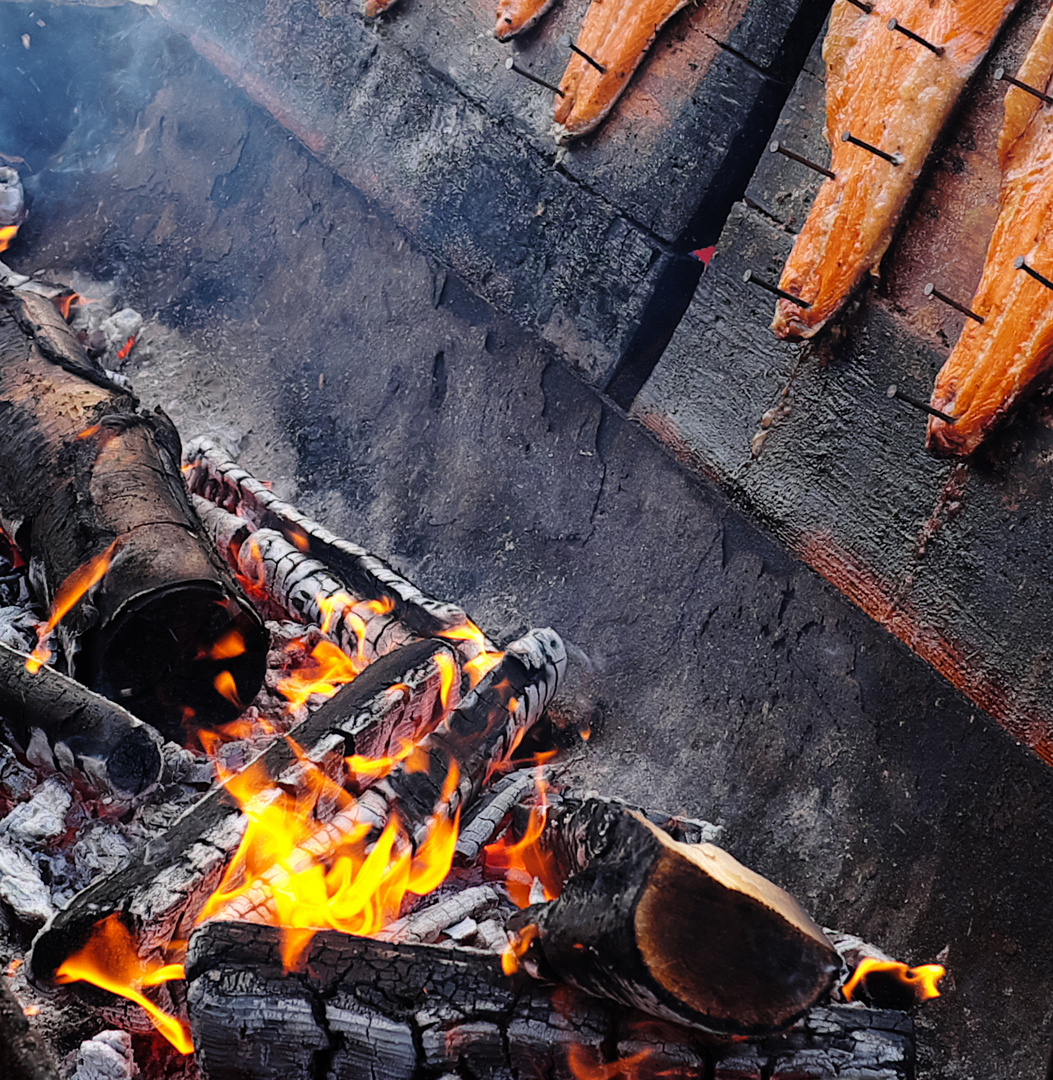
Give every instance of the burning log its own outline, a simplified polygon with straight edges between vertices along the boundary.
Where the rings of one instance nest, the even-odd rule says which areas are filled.
[[[488,1080],[514,1076],[569,1080],[573,1077],[615,1075],[610,1065],[601,1073],[596,1064],[611,1059],[645,1060],[646,1068],[628,1075],[747,1080],[866,1075],[871,1080],[906,1080],[913,1076],[913,1027],[907,1015],[855,1007],[815,1008],[794,1031],[752,1044],[724,1044],[610,1003],[505,977],[495,957],[474,950],[391,944],[329,932],[319,933],[309,947],[304,970],[291,976],[282,969],[280,934],[275,928],[233,923],[210,923],[193,933],[187,960],[187,999],[198,1064],[207,1080],[278,1080],[316,1074],[318,1062],[326,1062],[326,1075],[346,1080],[419,1080],[448,1073]],[[593,1072],[579,1070],[582,1061],[592,1065]]]
[[[678,1023],[721,1035],[756,1036],[788,1028],[831,989],[842,962],[820,929],[789,894],[744,866],[712,843],[688,844],[675,840],[636,811],[614,801],[595,798],[567,804],[546,826],[546,845],[558,854],[562,873],[570,875],[557,900],[527,909],[518,919],[531,928],[521,936],[529,945],[527,970]]]
[[[395,616],[415,634],[431,636],[465,626],[468,618],[460,607],[429,597],[367,550],[335,535],[276,497],[270,489],[231,460],[209,439],[197,439],[188,444],[185,454],[187,484],[190,490],[231,513],[248,520],[255,529],[272,529],[278,531],[299,551],[322,563],[342,579],[352,594],[362,599],[391,598]]]
[[[177,735],[190,710],[205,724],[234,717],[262,684],[267,632],[203,534],[189,502],[179,471],[179,438],[163,413],[140,413],[136,399],[112,382],[82,349],[53,305],[38,294],[0,289],[0,513],[3,526],[30,555],[31,576],[53,608],[49,628],[57,631],[76,678],[160,728],[165,735]]]
[[[33,674],[26,668],[31,658],[0,643],[0,713],[20,744],[35,760],[53,764],[68,774],[78,772],[101,792],[125,800],[144,792],[158,781],[163,764],[161,735],[118,705],[45,665]]]
[[[164,952],[174,937],[185,935],[219,881],[246,829],[246,818],[226,788],[217,786],[121,871],[92,883],[46,925],[34,943],[30,968],[36,981],[49,985],[64,959],[84,946],[99,921],[117,912],[133,931],[142,957]],[[383,741],[379,733],[411,730],[440,713],[441,672],[436,656],[453,656],[450,648],[439,641],[419,642],[378,661],[289,733],[313,761],[356,751],[356,739],[367,733],[374,744]],[[288,786],[298,786],[298,762],[289,741],[278,740],[257,759],[269,775]]]

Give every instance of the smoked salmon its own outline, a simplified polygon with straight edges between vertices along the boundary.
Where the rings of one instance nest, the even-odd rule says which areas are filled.
[[[810,338],[839,310],[867,271],[876,273],[900,216],[934,142],[966,84],[1019,0],[874,0],[869,13],[849,0],[835,0],[823,49],[826,66],[827,119],[825,136],[832,150],[831,169],[836,177],[823,183],[781,276],[779,287],[804,301],[808,307],[780,298],[771,329],[781,338]],[[847,133],[879,150],[881,154],[844,140]],[[889,27],[892,20],[924,42]]]
[[[560,84],[562,96],[556,99],[555,119],[563,139],[578,137],[595,128],[609,113],[665,23],[690,0],[592,0],[576,44],[605,70],[601,72],[580,55],[573,54]]]
[[[932,417],[928,429],[928,448],[940,456],[965,456],[973,452],[994,425],[1037,378],[1053,366],[1053,290],[1017,266],[1019,259],[1049,281],[1053,276],[1053,108],[1025,90],[1011,87],[1005,97],[1005,117],[997,151],[1002,172],[997,222],[987,252],[983,274],[971,308],[984,319],[983,325],[970,320],[936,379],[932,400],[933,406],[957,419],[953,425]],[[1053,13],[1051,9],[1016,79],[1048,95],[1053,72]]]
[[[507,41],[534,26],[537,22],[554,4],[556,0],[499,0],[497,11],[497,18],[494,35],[499,41]]]

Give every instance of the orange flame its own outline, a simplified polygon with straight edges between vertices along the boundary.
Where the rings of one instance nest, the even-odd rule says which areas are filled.
[[[210,659],[219,660],[234,658],[246,653],[246,644],[243,635],[236,629],[232,629],[217,640],[207,654]]]
[[[563,883],[552,855],[541,847],[539,841],[547,821],[548,805],[547,794],[548,786],[540,772],[535,780],[540,799],[530,810],[527,827],[522,838],[516,842],[511,842],[508,831],[497,841],[484,848],[485,865],[503,873],[507,890],[514,903],[522,909],[531,904],[530,896],[535,880],[541,884],[546,902],[559,896]]]
[[[0,227],[0,253],[7,250],[18,231],[19,226],[15,225]]]
[[[513,932],[508,944],[501,956],[501,964],[503,973],[508,976],[513,975],[519,968],[522,956],[527,952],[532,942],[539,935],[539,927],[535,924],[531,923],[518,932]]]
[[[122,362],[129,355],[136,343],[137,338],[134,334],[127,339],[125,343],[117,353],[117,359]]]
[[[234,678],[230,671],[223,670],[214,678],[214,687],[219,694],[240,710],[243,708],[238,696],[237,686]]]
[[[474,688],[490,670],[498,664],[504,655],[502,651],[491,651],[483,633],[476,625],[469,620],[464,625],[452,627],[439,632],[438,636],[453,641],[466,641],[474,643],[479,649],[478,654],[463,665],[463,671],[468,677],[469,688]]]
[[[457,666],[452,657],[445,653],[437,653],[434,659],[440,675],[440,689],[439,694],[442,711],[444,715],[449,711],[452,693],[457,677]]]
[[[53,301],[65,321],[69,321],[74,306],[85,306],[99,301],[88,298],[76,292],[72,292]]]
[[[422,896],[438,887],[450,872],[459,828],[459,810],[451,816],[447,806],[459,780],[456,764],[448,772],[439,803],[416,850],[399,816],[394,812],[374,844],[369,842],[370,825],[356,822],[354,799],[292,745],[301,762],[305,792],[295,797],[276,787],[260,764],[222,780],[250,820],[242,841],[221,882],[200,913],[199,922],[218,915],[236,899],[251,898],[254,910],[267,908],[269,921],[283,928],[282,956],[287,970],[295,970],[316,930],[328,928],[367,937],[398,918],[406,894]],[[348,828],[340,829],[319,823],[315,810],[321,800],[337,805]]]
[[[298,709],[317,693],[327,698],[333,696],[339,687],[353,681],[365,666],[355,658],[350,657],[331,641],[323,640],[318,642],[310,652],[308,662],[279,681],[276,690],[288,700],[290,709]],[[298,648],[300,643],[295,641],[286,646],[287,651],[291,652]]]
[[[595,1060],[595,1053],[578,1044],[572,1044],[567,1050],[567,1062],[570,1073],[577,1080],[641,1080],[645,1075],[655,1077],[669,1077],[685,1075],[681,1069],[666,1069],[656,1072],[643,1067],[655,1053],[654,1049],[646,1048],[618,1061],[606,1064],[602,1064]]]
[[[866,957],[860,963],[842,989],[845,1000],[850,1002],[869,974],[875,972],[882,972],[890,974],[912,989],[918,1001],[921,1002],[941,996],[937,983],[946,975],[946,969],[940,964],[927,964],[912,968],[902,963]]]
[[[85,594],[97,584],[109,570],[112,560],[122,543],[121,538],[116,538],[105,550],[71,573],[59,587],[52,603],[48,619],[39,635],[37,644],[24,666],[30,674],[36,674],[44,663],[51,659],[52,654],[47,642],[60,622]]]
[[[56,970],[56,981],[62,984],[78,981],[86,981],[132,1001],[144,1009],[159,1032],[182,1054],[191,1054],[194,1049],[188,1029],[181,1021],[162,1010],[141,993],[142,988],[185,977],[184,966],[177,964],[162,964],[144,960],[138,956],[134,941],[118,915],[114,913],[95,925],[91,937],[83,949],[71,956]]]

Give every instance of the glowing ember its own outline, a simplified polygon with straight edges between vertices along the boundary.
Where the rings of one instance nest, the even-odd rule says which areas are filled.
[[[301,762],[305,791],[295,797],[276,787],[260,764],[223,781],[250,820],[243,840],[220,884],[203,908],[198,921],[223,917],[230,904],[240,898],[251,900],[252,910],[266,912],[266,921],[283,928],[283,962],[288,970],[295,969],[315,931],[328,928],[367,937],[397,919],[407,894],[422,896],[436,889],[450,872],[458,833],[459,811],[451,817],[447,807],[459,779],[456,767],[449,769],[439,803],[416,850],[400,818],[394,813],[373,843],[370,824],[356,821],[356,800],[295,749]],[[342,825],[320,823],[314,811],[321,800],[337,806]]]
[[[639,1067],[654,1053],[648,1048],[616,1062],[605,1064],[597,1062],[593,1054],[578,1044],[573,1044],[568,1048],[567,1057],[568,1067],[575,1080],[637,1080],[643,1075]],[[651,1075],[660,1076],[672,1074],[663,1072]]]
[[[350,657],[331,641],[323,640],[317,643],[310,652],[308,662],[278,682],[277,691],[288,700],[291,711],[301,707],[315,694],[328,698],[334,695],[339,687],[353,681],[365,666],[355,658]],[[295,640],[285,647],[289,653],[295,652],[302,644]]]
[[[118,915],[114,913],[96,925],[92,935],[85,947],[69,958],[57,969],[56,980],[60,983],[85,981],[133,1001],[144,1009],[159,1032],[182,1054],[191,1054],[194,1049],[188,1030],[178,1019],[164,1012],[141,993],[142,988],[185,977],[184,966],[145,961],[137,955],[134,941]]]
[[[511,976],[519,969],[521,958],[525,955],[534,939],[538,936],[539,930],[536,924],[529,924],[521,930],[513,933],[508,945],[503,952],[501,958],[502,971],[506,975]]]
[[[216,641],[207,654],[210,659],[219,660],[234,658],[246,653],[246,645],[243,635],[236,629],[232,629]]]
[[[72,292],[53,301],[64,319],[68,322],[71,317],[73,306],[79,307],[98,302],[98,301],[85,297],[76,292]]]
[[[868,956],[862,960],[842,990],[845,1000],[851,1002],[859,989],[864,988],[868,975],[882,973],[896,979],[913,991],[918,1001],[921,1002],[941,996],[937,983],[946,975],[946,969],[940,964],[928,964],[912,968],[903,963],[879,960]]]
[[[15,225],[0,227],[0,253],[7,250],[18,231],[19,226]]]
[[[48,619],[38,638],[38,642],[26,663],[26,670],[35,675],[44,663],[51,659],[52,653],[47,643],[59,623],[87,592],[99,582],[109,569],[113,558],[121,545],[121,539],[117,538],[104,551],[70,574],[59,588],[52,603]]]
[[[125,343],[117,353],[117,359],[121,361],[127,358],[136,343],[136,336],[134,335],[129,337]]]
[[[539,770],[536,781],[539,797],[538,802],[531,808],[526,830],[519,841],[511,842],[507,830],[502,838],[484,849],[486,867],[502,872],[509,895],[519,908],[526,908],[532,903],[531,894],[536,880],[542,886],[545,901],[557,899],[564,883],[558,874],[554,858],[540,846],[539,841],[546,823],[548,810],[547,785]]]

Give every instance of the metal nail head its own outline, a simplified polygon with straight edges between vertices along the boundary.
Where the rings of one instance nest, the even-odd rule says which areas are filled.
[[[1020,89],[1037,98],[1047,105],[1053,105],[1053,97],[1029,85],[1014,77],[1007,74],[1005,67],[1000,67],[995,70],[993,78],[997,81],[1004,81],[1015,87]]]
[[[1014,260],[1014,268],[1018,270],[1022,270],[1034,279],[1049,289],[1053,291],[1053,281],[1041,274],[1029,265],[1024,257],[1019,257]]]
[[[902,391],[894,383],[887,388],[887,398],[899,400],[921,411],[938,418],[949,424],[955,424],[957,419]]]
[[[933,52],[936,56],[943,56],[945,49],[941,46],[937,46],[901,24],[894,18],[890,18],[887,24],[889,30],[898,32]]]
[[[936,289],[933,283],[929,283],[924,286],[923,292],[925,296],[936,299],[951,307],[982,325],[985,321],[984,318],[973,311],[965,305]]]
[[[565,34],[560,38],[560,43],[582,58],[601,74],[605,74],[607,70],[606,66],[600,63],[574,43],[571,39],[569,34]]]
[[[754,274],[753,270],[747,270],[743,275],[743,282],[747,284],[753,284],[778,297],[789,301],[806,310],[813,305],[809,302],[801,299]]]
[[[565,97],[565,92],[558,87],[519,67],[515,62],[513,58],[509,57],[505,62],[506,69],[520,75],[537,84],[547,89],[561,97]]]
[[[889,153],[878,148],[858,138],[846,131],[842,133],[842,141],[860,147],[885,160],[894,166],[899,167],[904,163],[905,159],[903,155],[899,153]]]
[[[770,143],[769,152],[778,153],[817,172],[835,181],[837,176],[833,171],[810,160],[785,147],[776,140]]]

